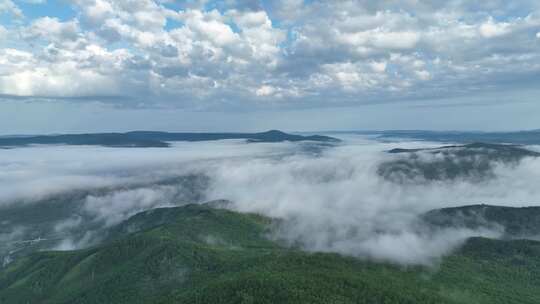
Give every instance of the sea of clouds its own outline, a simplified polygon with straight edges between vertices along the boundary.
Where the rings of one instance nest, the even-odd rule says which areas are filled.
[[[47,198],[73,191],[89,191],[82,199],[80,211],[108,228],[138,212],[152,208],[203,202],[216,199],[226,199],[232,201],[230,208],[243,212],[254,212],[281,219],[270,237],[313,251],[334,252],[382,261],[388,261],[403,264],[432,264],[458,246],[471,236],[497,237],[502,231],[455,228],[428,230],[417,225],[417,216],[431,209],[481,203],[514,206],[540,205],[540,159],[526,158],[518,166],[494,165],[495,178],[477,181],[463,179],[401,183],[386,180],[377,174],[378,164],[402,156],[387,154],[387,150],[398,147],[404,148],[437,147],[440,143],[404,141],[394,142],[380,142],[365,136],[343,136],[343,143],[321,150],[311,148],[309,143],[247,143],[235,140],[189,143],[174,143],[171,148],[112,148],[89,146],[35,146],[0,150],[0,208],[14,208],[47,202]],[[71,229],[82,223],[79,217],[70,217],[56,223],[57,230]],[[177,177],[202,176],[202,182],[187,183]],[[70,249],[78,247],[72,240],[66,239],[58,249]],[[18,235],[4,233],[5,238]],[[18,228],[18,223],[9,223]]]

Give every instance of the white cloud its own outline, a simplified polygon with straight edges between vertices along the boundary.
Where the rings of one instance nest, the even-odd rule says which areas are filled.
[[[90,195],[85,198],[84,210],[104,221],[107,226],[116,224],[135,214],[152,208],[172,206],[183,202],[175,202],[175,198],[179,191],[186,190],[173,186],[149,186],[151,187],[119,191],[103,196]]]
[[[492,17],[490,17],[487,21],[480,25],[479,30],[482,36],[486,38],[491,38],[501,36],[510,33],[511,29],[510,27],[510,23],[504,22],[500,22],[498,23],[494,21]]]
[[[0,0],[0,14],[5,13],[10,14],[16,17],[16,18],[20,18],[24,17],[24,15],[21,9],[11,0]]]
[[[241,29],[241,34],[251,49],[253,56],[257,59],[267,59],[271,65],[275,65],[278,56],[281,51],[279,47],[280,44],[285,41],[285,32],[273,27],[272,22],[265,11],[239,13],[233,10],[230,14],[237,25]]]
[[[431,78],[431,74],[428,71],[424,70],[417,70],[419,71],[415,71],[416,76],[420,79],[425,81],[430,79]]]
[[[418,42],[420,38],[418,33],[413,32],[375,32],[373,36],[373,44],[377,47],[388,49],[410,49],[414,47]]]
[[[273,87],[268,85],[264,85],[262,86],[256,90],[255,94],[258,96],[269,96],[276,92],[276,89]]]
[[[384,180],[377,173],[378,163],[394,158],[383,151],[396,147],[396,143],[380,143],[353,136],[343,144],[324,152],[318,157],[300,152],[301,146],[291,143],[248,144],[238,141],[179,143],[168,149],[133,149],[86,147],[47,146],[0,150],[0,204],[6,204],[16,200],[31,201],[52,195],[80,189],[107,188],[111,191],[91,193],[83,199],[84,212],[110,225],[116,223],[137,212],[155,207],[187,203],[178,198],[191,190],[182,184],[155,184],[161,180],[192,174],[204,174],[210,178],[208,184],[197,190],[202,192],[201,200],[229,199],[234,201],[233,208],[240,211],[255,212],[285,220],[283,228],[274,232],[274,237],[302,244],[306,250],[337,252],[350,255],[408,264],[430,263],[459,245],[465,238],[476,235],[497,236],[497,231],[475,231],[464,229],[444,229],[435,233],[429,233],[416,230],[411,221],[419,214],[434,208],[476,203],[500,204],[518,206],[540,201],[540,160],[528,159],[516,167],[496,166],[495,171],[497,178],[480,183],[465,180],[401,185]],[[430,147],[438,144],[422,142],[399,142],[400,147]],[[65,230],[78,224],[78,219],[70,218],[57,229]]]
[[[151,0],[135,1],[75,0],[76,18],[62,21],[53,15],[28,21],[28,25],[17,28],[9,27],[9,45],[21,51],[32,53],[27,62],[9,62],[2,68],[0,94],[42,94],[46,97],[73,97],[111,94],[138,105],[143,100],[146,106],[191,107],[198,109],[221,108],[230,106],[251,107],[267,104],[251,102],[264,93],[259,89],[269,84],[276,90],[265,96],[279,100],[280,106],[319,106],[334,103],[350,104],[386,100],[461,96],[471,91],[487,91],[503,82],[510,90],[518,75],[531,75],[540,69],[534,62],[540,61],[540,46],[535,42],[540,20],[535,12],[539,8],[529,1],[522,4],[525,17],[512,15],[512,10],[501,2],[497,11],[492,6],[439,3],[441,7],[409,2],[387,2],[373,3],[365,1],[310,2],[296,1],[270,5],[267,11],[258,6],[226,2],[218,9],[205,10],[201,2],[194,2],[172,9],[169,3]],[[0,9],[14,11],[14,2],[4,0]],[[74,79],[75,83],[59,94],[60,86],[66,85],[68,79]],[[101,50],[98,55],[91,52],[89,47]],[[76,84],[85,77],[86,86]],[[38,71],[53,78],[40,77]],[[18,38],[25,37],[25,44]]]
[[[72,20],[65,22],[61,22],[56,18],[47,17],[43,17],[33,21],[30,27],[25,30],[24,34],[26,39],[30,39],[43,38],[50,41],[62,42],[66,40],[74,40],[78,38],[80,31],[79,25],[77,20]]]
[[[104,21],[107,17],[112,15],[114,11],[113,7],[109,1],[103,0],[97,0],[93,1],[89,1],[85,2],[81,1],[79,3],[83,11],[85,18],[91,22],[96,24]]]
[[[385,71],[387,66],[387,63],[384,61],[380,62],[371,62],[370,65],[373,70],[373,71],[381,73]]]
[[[31,53],[10,49],[0,50],[0,60],[3,64],[4,73],[0,74],[0,93],[25,96],[37,95],[42,96],[80,96],[100,94],[117,94],[121,81],[121,70],[114,67],[121,67],[122,63],[130,58],[130,54],[121,49],[110,52],[95,45],[87,45],[85,48],[73,51],[55,49],[54,47],[48,48],[50,59],[56,64],[50,64]]]
[[[183,20],[191,31],[195,34],[199,36],[197,41],[202,41],[206,40],[220,47],[224,46],[237,44],[241,42],[238,34],[233,32],[232,28],[223,21],[223,16],[216,11],[205,14],[203,12],[196,10],[192,10],[183,14],[181,20]]]

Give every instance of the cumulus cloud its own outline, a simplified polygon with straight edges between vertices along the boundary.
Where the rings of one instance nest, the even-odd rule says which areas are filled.
[[[375,72],[379,72],[381,73],[385,71],[387,66],[387,63],[383,61],[381,62],[373,62],[371,63],[371,67]]]
[[[475,230],[460,228],[428,230],[417,224],[417,215],[436,208],[481,203],[515,206],[534,205],[540,203],[540,191],[537,186],[540,179],[540,160],[533,158],[525,159],[518,165],[498,165],[493,168],[495,178],[483,180],[457,179],[417,183],[396,183],[381,177],[377,171],[380,163],[395,158],[383,151],[396,147],[396,143],[382,143],[351,136],[345,143],[313,154],[311,144],[277,143],[246,144],[240,141],[228,141],[200,143],[179,143],[168,149],[134,149],[86,147],[43,146],[1,150],[0,201],[4,208],[46,202],[45,198],[53,198],[64,193],[83,191],[80,199],[68,201],[80,207],[77,213],[55,224],[55,232],[80,230],[88,220],[105,227],[113,225],[140,211],[152,208],[218,199],[228,199],[234,203],[228,207],[243,212],[255,212],[282,220],[273,232],[272,237],[314,251],[336,252],[359,257],[408,264],[430,264],[457,247],[469,236],[497,237],[501,232],[497,230]],[[67,239],[59,248],[68,249],[80,244],[88,243],[92,236]],[[431,147],[437,143],[399,142],[400,147]],[[203,182],[190,183],[186,176],[204,176]]]
[[[273,87],[268,85],[264,85],[262,86],[255,91],[257,92],[255,92],[257,96],[266,96],[271,95],[277,90]]]
[[[419,70],[414,72],[419,79],[424,80],[429,80],[431,76],[429,72],[425,70]]]
[[[510,31],[510,23],[506,22],[502,22],[498,23],[494,22],[493,18],[489,18],[485,23],[481,24],[479,28],[481,35],[487,38],[489,38],[501,36],[509,33]]]
[[[13,1],[9,0],[1,0],[0,3],[0,14],[9,14],[17,18],[22,18],[24,15],[22,11]]]
[[[37,56],[31,52],[8,48],[0,50],[0,62],[4,63],[0,77],[0,88],[4,94],[9,94],[21,96],[46,96],[67,97],[94,96],[95,94],[113,96],[117,95],[119,88],[123,87],[130,80],[124,79],[122,72],[124,66],[131,62],[132,57],[127,50],[119,49],[110,52],[97,45],[91,44],[83,45],[73,50],[63,49],[53,44],[47,46],[43,55]],[[47,32],[47,35],[54,35],[54,32]],[[141,89],[132,88],[137,92]]]
[[[524,0],[517,11],[514,6],[498,1],[492,5],[468,4],[461,1],[437,1],[435,5],[422,2],[369,1],[355,0],[327,2],[319,1],[276,1],[264,6],[257,1],[228,1],[213,6],[204,1],[190,1],[176,5],[166,1],[146,0],[142,1],[76,0],[73,7],[76,13],[72,19],[62,20],[56,15],[27,20],[27,24],[7,29],[15,35],[7,35],[14,50],[31,54],[23,58],[3,55],[0,59],[7,70],[0,73],[0,93],[5,95],[46,97],[123,96],[115,100],[123,106],[188,107],[197,109],[252,108],[271,104],[286,107],[323,106],[338,103],[349,104],[417,98],[431,98],[459,96],[471,91],[487,91],[501,83],[508,87],[528,85],[516,80],[538,72],[539,46],[535,41],[540,23],[538,3]],[[0,5],[0,11],[18,15],[24,14],[11,0],[4,0]],[[277,103],[257,103],[261,96]],[[66,79],[75,79],[71,86]],[[274,87],[273,95],[266,89]],[[415,62],[425,62],[421,68]]]
[[[66,22],[61,22],[56,18],[47,17],[43,17],[33,21],[31,25],[25,33],[26,39],[31,39],[44,38],[50,41],[54,41],[75,40],[77,37],[80,30],[77,20],[73,20]]]

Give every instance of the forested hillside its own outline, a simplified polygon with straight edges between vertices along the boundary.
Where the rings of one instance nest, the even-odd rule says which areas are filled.
[[[255,214],[242,214],[205,205],[188,205],[183,207],[155,209],[138,214],[113,229],[104,244],[89,249],[61,252],[38,252],[16,261],[0,272],[0,303],[429,303],[540,303],[540,292],[537,287],[540,276],[540,242],[527,240],[493,240],[481,238],[471,238],[457,251],[433,266],[402,266],[324,253],[310,253],[280,245],[267,237],[273,221]]]

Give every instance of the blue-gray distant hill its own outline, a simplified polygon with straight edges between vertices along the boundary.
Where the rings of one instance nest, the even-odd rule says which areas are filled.
[[[105,133],[83,134],[40,135],[36,136],[20,136],[0,137],[0,147],[15,147],[36,144],[53,144],[76,145],[96,145],[110,147],[169,147],[169,142],[180,141],[188,141],[192,142],[231,139],[244,139],[249,142],[281,142],[288,141],[292,142],[307,141],[313,141],[329,143],[339,141],[338,139],[326,136],[314,135],[306,136],[290,134],[275,130],[257,133],[178,133],[147,131],[138,131],[123,133]]]
[[[530,130],[506,132],[485,132],[463,131],[436,131],[414,130],[401,130],[379,131],[363,131],[341,132],[327,132],[331,134],[350,133],[368,135],[373,135],[382,140],[405,139],[409,139],[429,141],[455,143],[472,143],[476,142],[491,143],[522,144],[520,145],[533,145],[540,144],[540,129],[535,130]]]
[[[397,148],[387,151],[395,156],[392,160],[380,163],[378,170],[378,174],[388,180],[403,183],[463,179],[471,181],[481,181],[495,177],[494,167],[498,165],[517,166],[523,159],[540,157],[540,153],[528,150],[521,146],[515,145],[484,143],[471,143],[463,145],[454,145],[423,149],[409,149]]]

